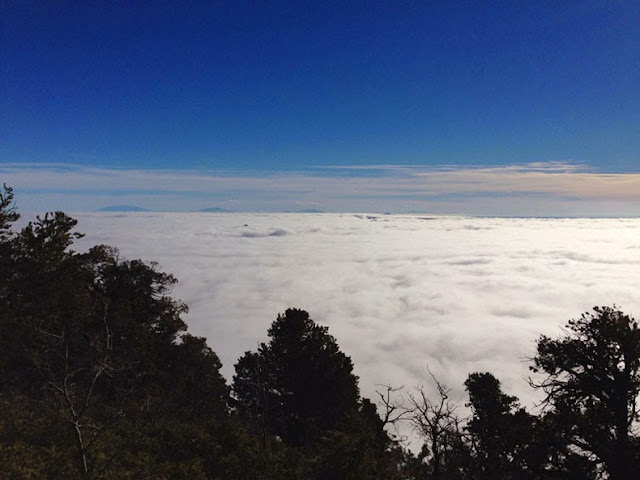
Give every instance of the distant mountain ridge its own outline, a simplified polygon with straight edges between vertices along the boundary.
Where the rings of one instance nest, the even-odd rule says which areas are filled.
[[[231,211],[217,207],[207,207],[209,208],[205,208],[198,211],[200,212],[219,213],[227,213]]]
[[[113,205],[98,209],[97,212],[145,212],[150,211],[144,208],[138,206],[132,205]]]
[[[296,213],[326,213],[322,210],[313,208],[309,208],[309,209],[300,210]]]

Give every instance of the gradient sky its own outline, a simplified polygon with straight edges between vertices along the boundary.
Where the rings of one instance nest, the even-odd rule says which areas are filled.
[[[389,170],[359,167],[408,165],[413,169],[510,167],[559,162],[593,174],[627,175],[640,173],[640,3],[631,1],[455,2],[362,1],[216,2],[59,2],[6,0],[1,8],[0,176],[11,182],[17,172],[34,177],[63,169],[85,172],[135,170],[252,178],[274,176],[273,192],[277,192],[283,178],[292,174],[326,178],[389,176]],[[185,190],[176,193],[173,209],[152,198],[149,187],[106,184],[100,195],[115,197],[98,201],[95,194],[74,184],[55,190],[13,183],[27,195],[26,204],[37,209],[41,203],[75,209],[82,204],[98,207],[124,199],[151,208],[180,210],[224,204],[248,193],[241,189],[230,195],[200,189],[201,203],[190,200]],[[274,202],[270,209],[293,209],[302,202],[327,207],[330,191],[313,199]],[[639,214],[637,198],[624,200],[620,214]],[[372,202],[372,208],[410,210],[412,206]],[[258,210],[265,200],[257,197],[242,208]],[[557,198],[571,197],[571,192],[558,192]],[[344,209],[360,205],[344,200]]]

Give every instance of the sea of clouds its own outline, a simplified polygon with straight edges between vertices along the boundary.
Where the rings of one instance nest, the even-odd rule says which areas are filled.
[[[305,308],[316,322],[328,326],[344,352],[353,359],[363,395],[373,397],[380,384],[411,387],[421,383],[430,388],[428,369],[443,383],[452,388],[452,398],[462,404],[466,399],[463,382],[471,371],[491,371],[502,381],[505,391],[519,396],[528,407],[536,400],[527,384],[529,358],[535,354],[535,340],[542,334],[558,336],[564,323],[597,305],[618,305],[626,312],[640,318],[640,219],[543,219],[394,215],[312,214],[94,213],[78,215],[78,230],[87,234],[76,247],[81,250],[99,242],[119,247],[122,257],[157,261],[162,270],[175,274],[180,282],[172,293],[190,306],[186,318],[191,333],[205,336],[224,364],[223,372],[230,380],[238,357],[267,339],[266,330],[279,313],[290,307]]]

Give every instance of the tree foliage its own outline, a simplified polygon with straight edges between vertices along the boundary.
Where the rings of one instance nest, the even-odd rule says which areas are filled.
[[[532,453],[537,445],[534,437],[535,425],[535,418],[520,407],[517,398],[503,393],[499,380],[489,373],[471,373],[465,383],[469,396],[469,405],[473,413],[467,427],[474,448],[475,468],[479,477],[488,479],[499,477],[513,479],[537,478],[539,471],[544,468],[540,464],[541,458],[534,459]]]
[[[357,377],[353,373],[353,365],[348,356],[341,352],[335,339],[328,332],[328,328],[316,324],[305,310],[289,309],[276,319],[268,330],[269,342],[260,344],[257,352],[246,352],[238,361],[233,381],[233,392],[238,413],[249,421],[261,442],[262,458],[270,457],[273,451],[284,447],[291,453],[290,458],[298,458],[295,478],[324,479],[354,479],[401,478],[399,465],[406,455],[388,435],[373,403],[360,397]],[[259,467],[266,472],[273,471],[273,462],[261,462]]]
[[[2,412],[0,434],[4,451],[5,472],[25,471],[16,478],[28,477],[23,464],[31,465],[29,472],[47,471],[54,478],[117,477],[122,468],[144,470],[161,458],[161,451],[147,441],[149,433],[160,424],[197,412],[203,418],[226,416],[228,390],[219,372],[220,362],[202,339],[185,335],[186,325],[181,318],[187,307],[169,295],[176,281],[173,276],[159,271],[154,264],[119,259],[117,249],[97,245],[85,253],[78,253],[69,248],[81,235],[73,231],[77,222],[60,211],[39,217],[16,233],[10,229],[17,216],[13,210],[11,189],[5,189],[0,202],[1,243],[0,336],[0,406]],[[141,453],[133,466],[124,452],[125,447]],[[180,459],[173,454],[172,463],[189,462],[184,454]],[[193,398],[187,394],[189,389],[198,393]],[[154,457],[153,461],[143,462],[149,455]]]
[[[637,431],[638,413],[638,395],[640,391],[640,331],[635,320],[614,307],[595,307],[592,313],[585,313],[580,318],[568,321],[564,335],[557,339],[542,336],[538,341],[537,354],[533,360],[532,371],[547,374],[541,382],[531,382],[534,387],[543,390],[546,395],[545,402],[554,412],[558,425],[577,448],[596,457],[605,467],[611,479],[632,478],[632,472],[639,471],[639,440]]]
[[[323,432],[336,428],[358,407],[359,393],[357,378],[352,374],[353,366],[351,360],[340,350],[334,338],[328,334],[327,328],[316,324],[304,310],[289,309],[277,318],[268,330],[270,341],[260,345],[256,353],[248,352],[237,362],[233,388],[239,410],[247,414],[252,415],[261,427],[283,439],[286,443],[297,446],[313,444]]]

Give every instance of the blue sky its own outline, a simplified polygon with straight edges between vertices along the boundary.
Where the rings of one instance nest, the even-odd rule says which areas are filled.
[[[501,166],[508,175],[515,167],[529,172],[532,164],[547,164],[546,175],[578,175],[571,181],[606,173],[635,186],[640,164],[640,3],[627,1],[535,2],[303,2],[92,2],[6,2],[2,6],[0,146],[0,177],[13,182],[27,208],[90,208],[128,201],[153,209],[187,210],[240,202],[243,209],[296,210],[305,202],[330,211],[364,208],[405,211],[431,209],[447,213],[506,214],[505,208],[472,208],[464,202],[491,196],[505,199],[546,196],[545,208],[527,208],[535,214],[551,214],[563,200],[572,200],[569,214],[640,214],[638,198],[615,195],[593,198],[571,189],[546,192],[536,184],[522,190],[436,190],[415,180],[444,167],[471,173]],[[271,179],[270,186],[261,186],[274,200],[271,204],[247,186],[231,191],[192,186],[154,191],[148,184],[123,185],[114,180],[130,170],[147,175],[244,179],[245,183]],[[356,178],[364,185],[373,177],[382,183],[377,191],[367,191],[370,203],[353,193],[339,198],[329,183],[320,193],[318,183]],[[396,181],[413,178],[410,195],[428,197],[429,201],[389,202],[383,178],[391,178],[394,198],[404,193]],[[39,187],[40,179],[73,171],[60,186]],[[291,177],[307,179],[307,185],[278,199]],[[86,187],[86,176],[111,174],[102,189]],[[85,185],[71,183],[75,177],[84,179]]]

